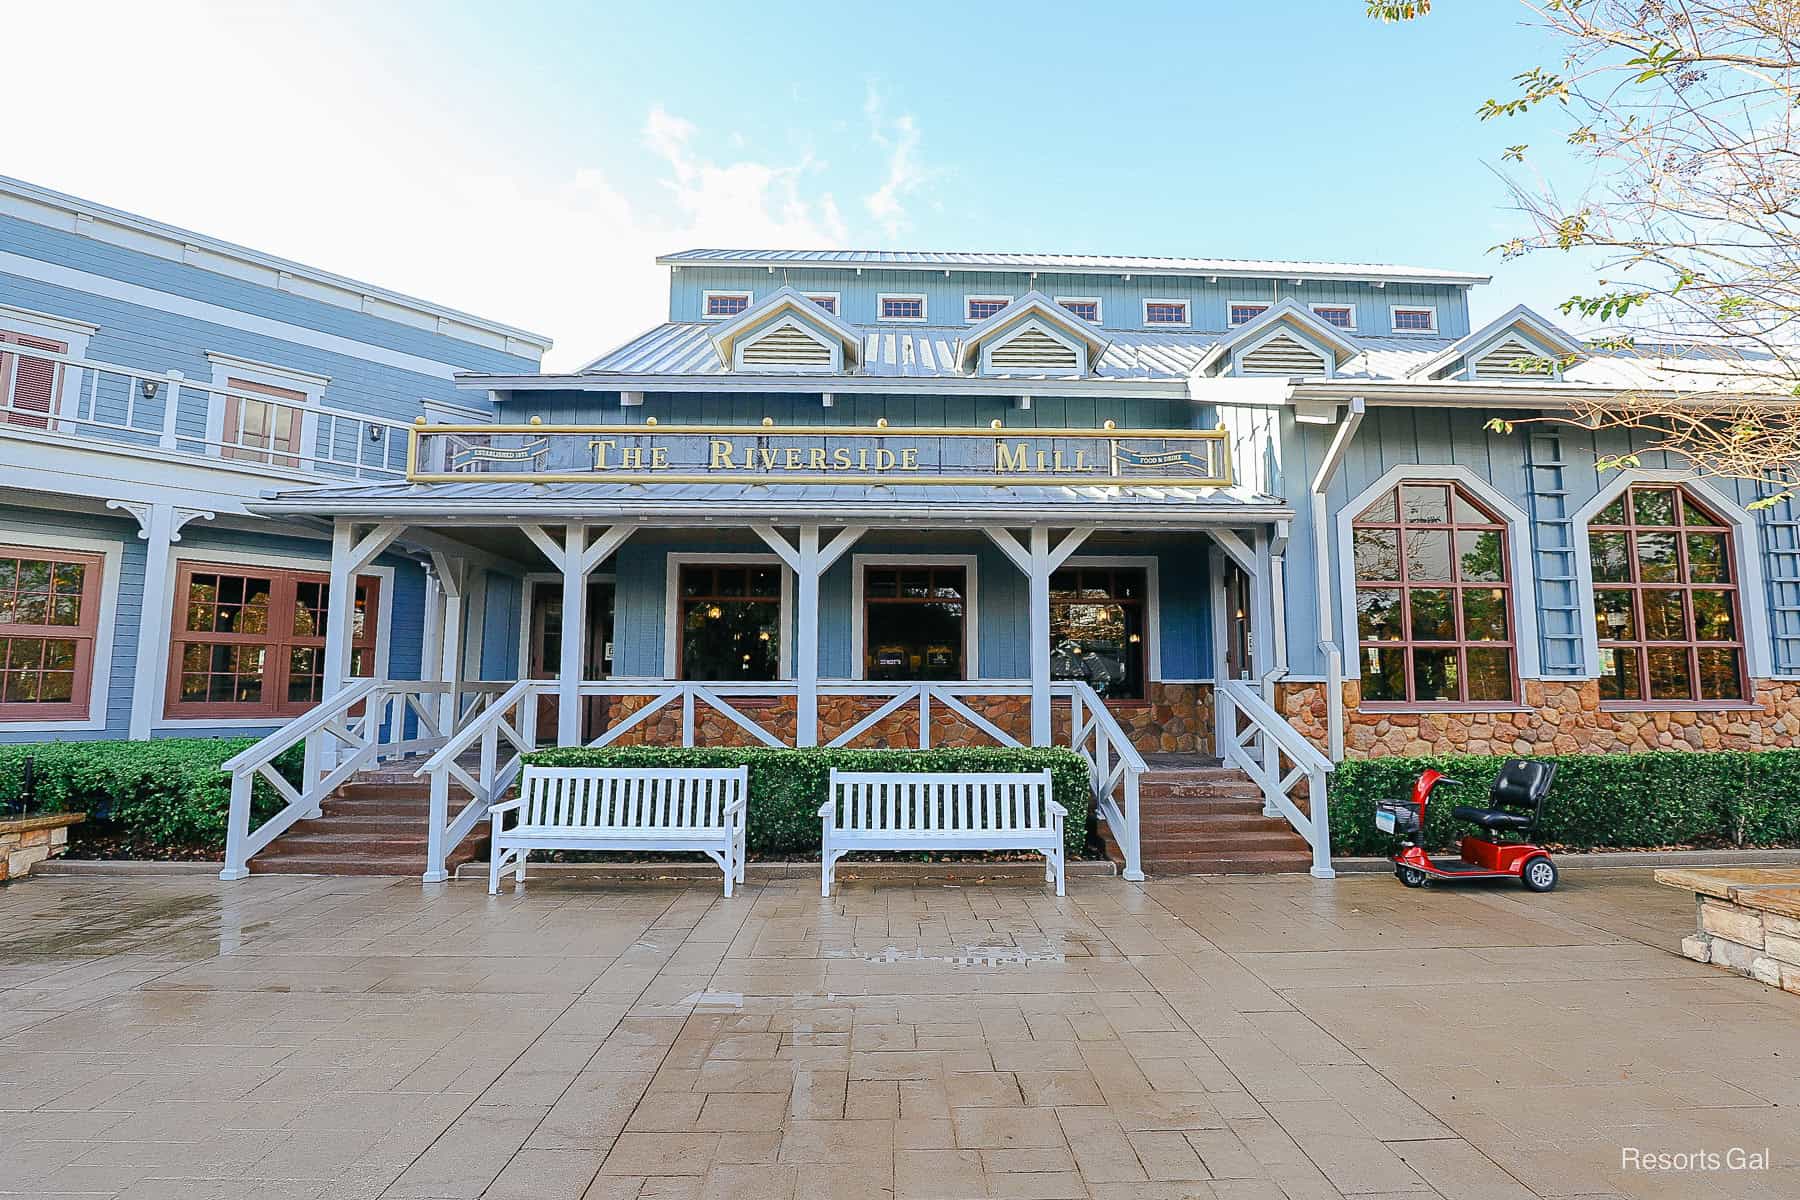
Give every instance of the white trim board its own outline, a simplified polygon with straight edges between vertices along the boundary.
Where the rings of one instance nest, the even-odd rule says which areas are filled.
[[[0,304],[0,327],[12,332],[36,336],[65,345],[65,356],[80,360],[87,360],[90,338],[100,329],[97,325],[57,315]],[[75,369],[59,369],[60,383],[54,401],[54,411],[57,416],[74,416],[79,412],[81,386],[86,373]],[[7,399],[0,395],[0,403]]]
[[[517,642],[517,679],[529,678],[530,645],[533,620],[533,594],[536,584],[553,583],[560,586],[562,578],[560,572],[529,572],[520,578],[519,627]],[[614,628],[615,660],[618,640],[617,617],[617,572],[595,572],[587,575],[587,583],[611,583],[614,588]]]
[[[966,681],[979,681],[979,556],[956,554],[856,553],[851,554],[851,599],[850,680],[866,679],[864,667],[866,644],[865,613],[866,566],[961,566],[965,573],[964,616],[964,677]]]
[[[1146,571],[1145,652],[1146,684],[1174,682],[1163,678],[1162,663],[1160,557],[1155,555],[1076,555],[1067,558],[1060,569],[1085,566],[1142,568]]]
[[[1141,300],[1140,313],[1140,325],[1146,329],[1172,329],[1191,328],[1193,324],[1193,306],[1191,301],[1185,298],[1173,297],[1146,297]],[[1148,320],[1148,309],[1151,304],[1181,306],[1184,318],[1178,322],[1170,322],[1166,321],[1152,322]]]
[[[1523,509],[1467,467],[1449,465],[1399,465],[1350,498],[1335,515],[1335,562],[1318,569],[1336,569],[1341,622],[1338,645],[1346,648],[1346,677],[1352,666],[1360,663],[1359,634],[1356,605],[1352,526],[1356,517],[1380,495],[1407,481],[1457,483],[1497,513],[1506,525],[1509,559],[1509,586],[1516,666],[1519,680],[1543,679],[1530,519]]]
[[[1588,529],[1593,516],[1635,484],[1670,484],[1695,492],[1702,503],[1718,511],[1731,526],[1731,540],[1748,676],[1753,680],[1774,676],[1772,640],[1768,624],[1768,592],[1763,572],[1761,533],[1752,514],[1708,483],[1682,470],[1641,468],[1620,471],[1571,517],[1571,534],[1576,564],[1576,586],[1583,664],[1587,678],[1599,678],[1600,672],[1591,556],[1588,550]],[[1712,702],[1694,701],[1695,706],[1704,707]]]
[[[756,300],[754,290],[747,288],[727,288],[725,289],[706,289],[701,292],[700,303],[700,316],[703,321],[714,321],[721,322],[734,320],[755,306]],[[712,314],[708,311],[710,300],[715,297],[740,297],[746,300],[745,308],[733,313]]]
[[[793,676],[793,642],[796,636],[806,636],[806,631],[794,631],[794,574],[774,553],[736,552],[672,551],[665,554],[663,678],[673,680],[678,679],[680,632],[679,568],[685,564],[774,564],[780,567],[780,587],[778,627],[782,634],[779,650],[778,676],[782,680],[791,680]],[[696,681],[698,683],[731,681]]]
[[[319,425],[318,409],[322,407],[324,390],[330,382],[329,377],[209,351],[205,353],[212,370],[211,383],[217,389],[227,389],[233,377],[253,383],[300,392],[304,398],[301,408],[300,450],[302,455],[311,456],[317,453]],[[223,454],[226,397],[221,390],[207,393],[206,439],[209,445],[221,447],[221,458]],[[239,461],[265,466],[251,455],[261,451],[248,450]],[[271,449],[266,455],[270,465],[287,456]],[[243,420],[240,403],[240,428]],[[278,403],[275,397],[268,397],[271,402]]]
[[[1435,336],[1439,334],[1440,328],[1439,312],[1436,304],[1426,304],[1413,303],[1409,304],[1389,304],[1390,325],[1389,333],[1398,336]],[[1401,329],[1395,325],[1395,315],[1400,311],[1428,311],[1431,315],[1431,325],[1429,329]]]
[[[0,251],[0,271],[21,277],[262,336],[270,337],[447,381],[469,368],[465,365],[445,363],[305,327],[51,263],[7,251]]]
[[[173,625],[155,633],[159,656],[151,697],[133,696],[134,708],[148,699],[152,706],[151,730],[234,729],[256,729],[282,726],[294,718],[277,716],[239,717],[167,717],[166,695]],[[177,605],[172,592],[178,581],[181,562],[193,561],[295,570],[330,574],[330,557],[306,558],[301,556],[192,545],[185,543],[171,544],[168,577],[171,593],[169,610],[172,622]],[[380,579],[380,594],[377,617],[375,676],[384,679],[388,677],[392,636],[392,616],[397,569],[390,565],[372,564],[358,573]],[[139,655],[143,654],[148,630],[140,630]]]
[[[892,323],[921,325],[927,323],[929,316],[928,296],[924,293],[901,292],[903,293],[878,293],[876,297],[875,316],[878,323]],[[891,317],[883,315],[884,303],[889,300],[917,300],[920,304],[920,315],[916,317]]]
[[[42,721],[0,720],[0,733],[102,731],[107,728],[114,640],[117,628],[117,608],[124,547],[124,540],[53,532],[7,523],[0,525],[0,544],[101,555],[102,578],[91,668],[88,717],[82,719]]]

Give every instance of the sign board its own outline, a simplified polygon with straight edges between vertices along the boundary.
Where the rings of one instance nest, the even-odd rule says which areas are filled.
[[[415,425],[409,451],[409,479],[420,482],[493,481],[653,483],[845,483],[1223,487],[1232,483],[1226,432],[1220,430],[838,427],[704,427],[644,425],[629,426]]]

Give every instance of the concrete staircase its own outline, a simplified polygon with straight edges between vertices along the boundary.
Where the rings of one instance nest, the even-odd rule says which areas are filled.
[[[429,782],[412,777],[413,764],[397,765],[360,774],[321,804],[322,817],[300,821],[250,861],[253,872],[337,875],[393,875],[417,877],[425,871]],[[484,821],[447,857],[446,868],[453,873],[460,864],[486,855],[489,826]],[[452,816],[468,801],[467,793],[452,785],[449,810]]]
[[[1191,760],[1153,759],[1140,782],[1140,846],[1143,870],[1151,875],[1305,872],[1311,867],[1311,851],[1305,840],[1282,817],[1264,817],[1259,787],[1241,771],[1197,758]],[[1109,856],[1121,864],[1124,858],[1105,823],[1099,827]]]

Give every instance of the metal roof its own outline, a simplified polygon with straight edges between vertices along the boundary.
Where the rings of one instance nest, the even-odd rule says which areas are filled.
[[[1035,271],[1083,274],[1142,274],[1164,276],[1288,277],[1461,285],[1488,284],[1492,276],[1432,268],[1390,264],[1329,263],[1315,261],[988,252],[822,250],[687,249],[657,257],[657,264],[675,266],[751,266],[820,269],[869,267],[894,270],[951,270],[993,272]]]
[[[1290,518],[1293,509],[1279,498],[1219,488],[1010,486],[733,483],[674,484],[473,482],[397,483],[317,487],[279,492],[245,505],[251,512],[271,516],[313,515],[492,518],[499,524],[523,519],[622,518],[653,524],[703,525],[742,520],[811,517],[879,524],[930,525],[1006,518],[1024,523],[1078,520],[1109,525],[1243,524]]]

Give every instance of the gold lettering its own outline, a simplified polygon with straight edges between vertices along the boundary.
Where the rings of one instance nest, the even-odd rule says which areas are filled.
[[[733,459],[733,443],[728,440],[714,437],[710,442],[709,470],[730,469],[736,465]]]
[[[1005,442],[996,442],[996,471],[1001,472],[1024,472],[1028,470],[1027,459],[1027,450],[1024,443],[1017,443],[1015,447],[1009,447]]]
[[[832,464],[835,469],[848,469],[852,464],[853,459],[850,449],[846,447],[840,447],[832,452]]]
[[[666,447],[658,446],[652,449],[650,465],[652,469],[662,469],[668,467],[668,457]]]
[[[827,451],[821,447],[815,447],[808,452],[808,468],[815,472],[824,472],[827,467]]]
[[[1087,469],[1086,458],[1086,450],[1078,449],[1075,453],[1075,460],[1074,469],[1078,472],[1083,471]]]
[[[595,439],[590,441],[590,447],[594,452],[594,470],[604,470],[609,466],[608,459],[608,451],[616,446],[616,441],[609,439]]]
[[[787,470],[799,470],[802,465],[802,449],[797,447],[790,447],[785,449],[783,467]]]
[[[1053,453],[1052,471],[1059,474],[1064,471],[1063,452],[1059,448]]]
[[[1040,473],[1045,473],[1048,469],[1047,457],[1046,452],[1042,450],[1035,451],[1036,470]]]
[[[639,471],[643,469],[643,451],[641,447],[626,447],[621,450],[622,468],[629,471]]]
[[[860,471],[867,471],[869,467],[869,453],[868,448],[864,447],[858,449],[857,458],[857,469]]]
[[[892,450],[883,447],[876,450],[875,469],[879,472],[891,470],[896,464],[896,456]]]
[[[902,449],[900,465],[902,470],[918,470],[918,452],[917,448]]]

